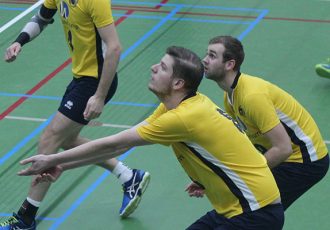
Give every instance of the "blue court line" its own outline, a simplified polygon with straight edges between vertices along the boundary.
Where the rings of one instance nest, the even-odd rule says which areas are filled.
[[[145,34],[136,42],[123,53],[120,60],[122,60],[128,56],[128,54],[129,54],[140,45],[141,45],[143,41],[144,41],[148,38],[154,33],[170,19],[181,9],[181,7],[177,7],[174,9],[165,17],[155,26],[149,31]]]
[[[238,39],[241,40],[249,33],[254,29],[254,28],[265,16],[269,11],[267,10],[263,10],[260,15],[256,18],[256,20],[251,23],[245,31],[238,36]]]
[[[44,122],[21,141],[8,152],[1,158],[0,159],[0,166],[8,159],[23,147],[33,138],[43,130],[50,122],[54,116],[55,115],[52,115]]]
[[[61,101],[62,98],[61,97],[49,96],[32,95],[22,94],[18,94],[10,93],[0,92],[0,96],[13,97],[19,97],[28,98],[41,99],[52,100]],[[140,107],[156,107],[157,105],[158,104],[143,103],[125,102],[111,101],[106,104],[119,105],[133,106]]]
[[[80,206],[83,202],[99,185],[111,174],[109,171],[105,171],[86,191],[73,203],[61,217],[57,218],[54,224],[48,229],[53,230],[55,230],[56,229]],[[135,148],[132,148],[119,157],[118,159],[121,161],[128,157]]]

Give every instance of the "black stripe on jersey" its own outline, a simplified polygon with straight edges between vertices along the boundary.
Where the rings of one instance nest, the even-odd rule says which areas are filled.
[[[199,152],[195,149],[182,142],[186,147],[206,165],[217,175],[224,181],[230,190],[238,199],[243,210],[243,212],[249,212],[252,210],[251,209],[248,202],[241,191],[235,184],[226,174],[223,170],[205,159],[206,158],[203,158]]]
[[[96,27],[94,26],[96,37],[95,42],[96,40],[96,54],[98,69],[98,79],[100,80],[103,67],[104,60],[103,53],[102,44],[102,40],[100,36]]]
[[[298,138],[292,129],[283,122],[281,120],[281,122],[289,136],[292,142],[296,145],[298,145],[302,154],[302,158],[304,163],[309,163],[311,162],[310,155],[309,155],[307,147],[305,142],[304,142]]]

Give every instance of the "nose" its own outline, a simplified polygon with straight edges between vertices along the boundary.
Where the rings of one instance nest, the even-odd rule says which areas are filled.
[[[157,69],[157,64],[155,64],[151,66],[151,71],[154,73],[156,73]]]
[[[204,65],[207,64],[207,56],[205,56],[202,60],[202,62]]]

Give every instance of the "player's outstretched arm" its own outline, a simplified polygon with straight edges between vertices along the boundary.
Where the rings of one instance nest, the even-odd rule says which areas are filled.
[[[42,174],[53,167],[66,164],[66,163],[75,162],[75,167],[78,167],[89,164],[94,164],[106,159],[113,158],[123,153],[123,149],[131,148],[135,146],[151,144],[151,143],[144,141],[139,135],[134,127],[133,128],[123,131],[115,135],[110,136],[98,139],[65,151],[61,152],[57,154],[45,155],[38,155],[25,159],[20,162],[23,166],[24,165],[31,163],[30,167],[22,170],[17,174],[20,175],[25,176]]]

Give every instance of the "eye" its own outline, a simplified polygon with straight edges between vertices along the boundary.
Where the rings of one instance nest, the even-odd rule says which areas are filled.
[[[212,53],[210,53],[209,56],[212,60],[213,59],[215,58],[215,55]]]

